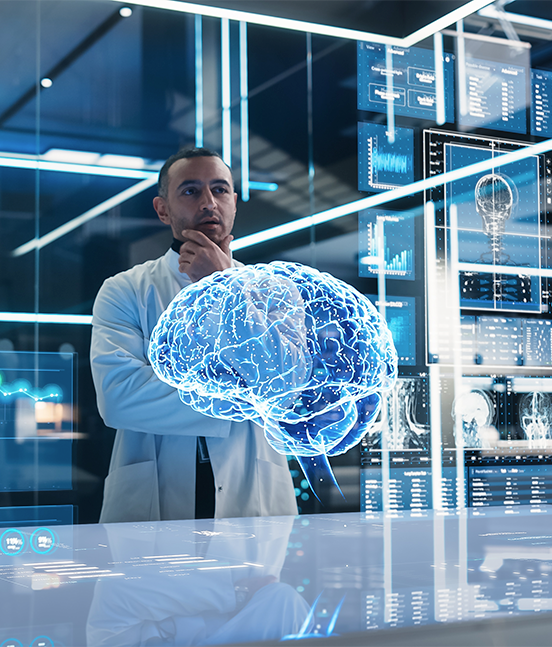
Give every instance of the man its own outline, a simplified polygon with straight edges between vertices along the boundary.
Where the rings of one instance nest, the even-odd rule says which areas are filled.
[[[142,264],[106,280],[99,292],[94,305],[91,351],[91,364],[100,413],[106,424],[117,429],[109,473],[106,481],[100,522],[293,514],[297,512],[293,488],[286,459],[270,448],[260,427],[250,422],[239,423],[206,417],[183,404],[175,390],[157,379],[147,359],[149,337],[160,315],[182,288],[212,273],[235,265],[229,249],[237,202],[231,171],[217,153],[202,148],[181,151],[167,160],[159,175],[159,189],[153,205],[161,221],[171,227],[174,238],[171,248],[159,259]]]

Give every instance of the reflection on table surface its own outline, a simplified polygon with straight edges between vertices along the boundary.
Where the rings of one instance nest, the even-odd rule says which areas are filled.
[[[406,627],[516,615],[543,614],[552,610],[552,506],[542,506],[540,514],[521,506],[513,512],[499,507],[446,515],[408,516],[398,519],[373,514],[369,519],[361,513],[284,517],[27,528],[5,528],[0,531],[0,646],[5,647],[172,645],[219,644],[325,636]]]

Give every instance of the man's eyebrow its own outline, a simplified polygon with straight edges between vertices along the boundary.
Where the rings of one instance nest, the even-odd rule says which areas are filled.
[[[204,183],[200,180],[194,179],[185,180],[178,185],[177,190],[179,190],[184,187],[194,185],[200,185]],[[209,185],[223,184],[229,187],[231,186],[229,182],[225,179],[221,178],[222,179],[216,179],[209,181]]]

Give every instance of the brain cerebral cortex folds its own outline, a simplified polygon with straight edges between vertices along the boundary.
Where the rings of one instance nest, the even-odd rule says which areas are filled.
[[[350,286],[330,275],[297,263],[273,262],[229,269],[204,278],[180,291],[160,318],[151,336],[149,358],[158,377],[178,390],[182,401],[206,415],[238,421],[251,420],[263,426],[268,443],[279,453],[296,456],[311,486],[329,476],[335,484],[327,457],[345,452],[358,443],[373,422],[379,410],[382,392],[392,388],[397,376],[397,357],[388,326],[368,299]]]

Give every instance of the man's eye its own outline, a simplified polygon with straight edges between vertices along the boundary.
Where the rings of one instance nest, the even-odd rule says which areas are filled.
[[[217,193],[226,193],[227,191],[228,190],[224,187],[215,187],[214,190]]]
[[[191,187],[184,189],[182,192],[183,195],[193,195],[196,191],[196,189]]]

